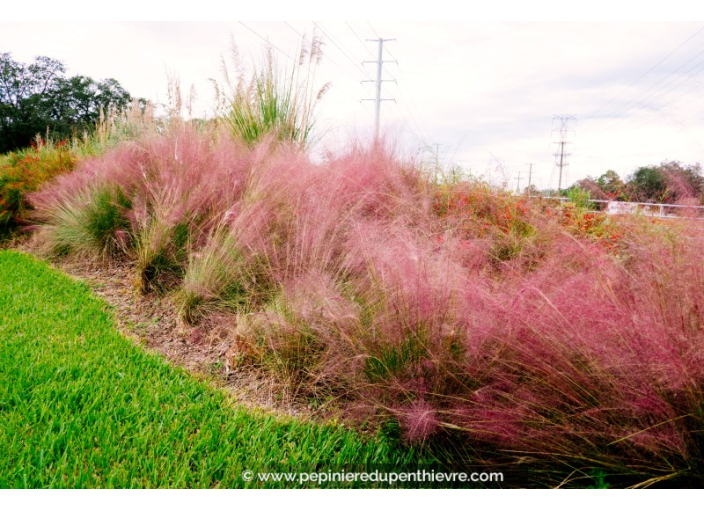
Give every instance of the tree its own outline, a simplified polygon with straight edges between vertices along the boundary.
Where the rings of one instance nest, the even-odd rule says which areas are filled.
[[[605,196],[610,199],[614,199],[623,195],[626,186],[616,171],[612,170],[608,170],[598,178],[596,182]]]
[[[704,189],[704,178],[701,166],[697,163],[693,165],[683,166],[678,162],[672,161],[661,164],[660,171],[664,174],[666,183],[669,193],[669,199],[671,203],[678,203],[682,201],[694,199],[701,200]]]
[[[664,176],[656,167],[639,167],[630,178],[628,182],[631,199],[640,202],[663,202],[667,196],[667,188]]]
[[[99,82],[84,76],[65,77],[65,67],[60,61],[46,57],[37,57],[31,65],[14,61],[9,53],[0,53],[0,153],[28,146],[37,135],[49,131],[54,138],[65,138],[82,130],[92,127],[99,118],[101,109],[115,108],[122,111],[132,99],[129,93],[114,79],[107,79]]]
[[[532,185],[526,187],[523,192],[524,195],[538,197],[542,195],[541,191],[533,184],[530,184]]]
[[[603,200],[608,198],[606,194],[600,185],[599,181],[590,176],[587,177],[576,182],[574,186],[589,193],[590,197],[597,199]]]
[[[704,178],[700,164],[684,166],[678,162],[671,161],[662,163],[658,166],[641,167],[635,171],[628,181],[627,186],[633,200],[644,202],[675,203],[685,200],[692,199],[700,200],[704,191]]]

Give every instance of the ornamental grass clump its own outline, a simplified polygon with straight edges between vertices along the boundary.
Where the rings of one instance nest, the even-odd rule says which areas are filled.
[[[75,172],[62,176],[53,184],[32,195],[31,202],[36,210],[34,219],[42,225],[41,234],[48,246],[59,246],[64,251],[102,253],[88,237],[80,235],[67,240],[60,229],[69,225],[80,226],[82,217],[97,209],[114,218],[114,224],[94,222],[92,237],[104,246],[121,246],[137,256],[141,273],[140,278],[145,289],[149,289],[151,279],[166,272],[182,273],[188,258],[185,252],[187,243],[202,243],[206,232],[217,224],[217,215],[229,207],[242,185],[243,169],[250,163],[243,155],[244,147],[212,131],[198,133],[192,126],[183,125],[164,135],[149,133],[133,141],[124,143],[102,155],[83,159]]]
[[[189,253],[189,259],[186,268],[182,287],[175,297],[178,304],[180,314],[187,323],[196,323],[210,312],[219,309],[238,309],[245,306],[255,292],[257,282],[256,278],[251,280],[251,285],[247,286],[248,280],[247,267],[244,258],[237,245],[237,240],[228,227],[222,226],[213,230],[205,245],[199,251]]]
[[[131,246],[131,236],[128,229],[129,223],[125,214],[130,206],[129,200],[119,188],[103,184],[81,190],[52,209],[52,224],[44,226],[41,233],[50,252],[58,255],[77,254],[103,260],[125,253]]]
[[[310,42],[304,37],[300,48],[298,62],[293,65],[291,69],[281,69],[273,54],[271,47],[267,47],[263,66],[254,69],[251,78],[247,79],[244,67],[236,48],[233,43],[233,57],[235,69],[234,84],[228,73],[227,67],[223,61],[224,82],[220,84],[214,81],[219,111],[219,118],[228,128],[234,137],[251,145],[272,135],[280,141],[297,144],[300,148],[309,147],[315,122],[315,107],[329,89],[329,83],[317,88],[315,83],[316,71],[322,60],[322,40],[314,35]]]

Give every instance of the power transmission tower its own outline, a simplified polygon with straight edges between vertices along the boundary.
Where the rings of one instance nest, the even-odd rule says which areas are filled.
[[[433,153],[434,157],[434,164],[436,169],[440,168],[439,152],[439,148],[442,144],[438,143],[434,143],[429,146],[430,147],[434,147],[435,149],[434,151],[430,151]]]
[[[375,140],[378,139],[380,122],[380,109],[382,101],[395,101],[395,99],[389,98],[381,98],[381,86],[383,81],[397,81],[395,80],[382,80],[382,68],[384,63],[391,62],[396,62],[395,60],[391,61],[387,61],[383,60],[383,43],[386,41],[395,41],[395,39],[385,39],[381,38],[375,39],[367,39],[367,41],[378,41],[378,59],[375,61],[364,61],[363,64],[372,63],[377,63],[377,73],[376,80],[363,80],[363,82],[371,82],[376,84],[376,97],[373,99],[362,99],[362,101],[375,101]]]
[[[556,142],[552,142],[559,145],[559,150],[555,153],[556,163],[559,169],[558,194],[561,190],[563,173],[564,168],[568,166],[565,158],[570,155],[569,153],[565,153],[565,145],[571,143],[567,141],[567,135],[570,130],[568,129],[570,121],[576,120],[576,116],[572,115],[553,115],[553,121],[559,121],[559,129],[554,131],[558,131],[560,135],[560,140]]]
[[[520,170],[519,170],[517,178],[517,184],[516,193],[517,195],[520,194],[520,187],[521,175]]]
[[[424,166],[428,166],[430,168],[435,172],[436,176],[442,171],[440,160],[440,151],[439,147],[444,144],[436,143],[432,143],[434,144],[425,145],[419,148],[417,154],[425,153],[431,156],[423,156],[422,161]]]
[[[529,166],[528,185],[528,186],[529,191],[531,186],[532,180],[532,163],[530,163]]]

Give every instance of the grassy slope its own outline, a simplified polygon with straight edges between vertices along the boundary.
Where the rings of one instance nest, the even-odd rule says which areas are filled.
[[[0,250],[0,487],[242,487],[242,469],[257,471],[342,470],[366,469],[390,464],[415,470],[411,451],[395,449],[385,441],[364,442],[358,435],[341,427],[315,425],[293,420],[286,421],[232,406],[224,394],[138,347],[115,331],[107,306],[90,295],[89,289],[28,256],[14,252]]]

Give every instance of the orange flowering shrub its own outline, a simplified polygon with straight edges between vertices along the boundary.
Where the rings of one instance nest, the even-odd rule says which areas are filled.
[[[0,163],[0,232],[7,231],[24,223],[26,214],[30,207],[26,199],[28,193],[35,191],[39,186],[57,175],[71,171],[75,166],[76,158],[71,152],[64,141],[54,144],[39,140],[38,144],[33,143],[31,148],[7,154]]]
[[[591,240],[613,254],[617,254],[625,233],[619,224],[600,211],[589,210],[572,203],[567,202],[555,207],[547,207],[544,212],[549,217],[555,218],[559,225],[575,236]]]
[[[486,186],[462,183],[454,185],[441,187],[435,192],[433,207],[434,211],[444,222],[447,227],[452,229],[461,236],[467,238],[492,236],[498,233],[507,234],[511,233],[524,234],[529,230],[527,197],[517,197],[507,194],[498,194]]]

